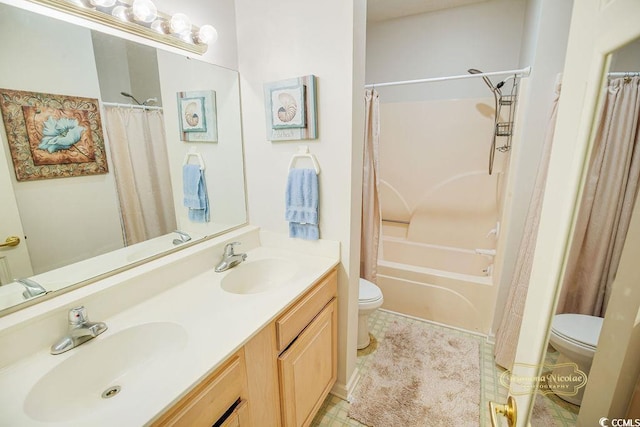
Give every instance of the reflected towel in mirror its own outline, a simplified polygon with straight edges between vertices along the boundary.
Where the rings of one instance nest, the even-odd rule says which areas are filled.
[[[184,197],[183,202],[184,206],[188,208],[188,217],[190,221],[203,223],[210,221],[209,208],[209,203],[204,173],[204,170],[201,170],[199,165],[191,164],[185,164],[183,167],[183,189]]]

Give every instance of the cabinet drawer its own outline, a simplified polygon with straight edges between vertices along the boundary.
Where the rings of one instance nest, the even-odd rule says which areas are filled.
[[[242,401],[229,416],[226,420],[219,425],[219,427],[241,427],[249,425],[247,405],[247,401]],[[216,423],[215,427],[219,424]]]
[[[197,427],[201,426],[211,427],[239,398],[244,397],[246,390],[246,380],[244,358],[244,354],[242,350],[233,356],[220,368],[201,383],[178,403],[153,424],[153,426],[174,426]]]
[[[334,270],[326,276],[315,286],[291,309],[276,321],[276,325],[278,352],[280,352],[286,348],[314,318],[326,305],[329,301],[337,295],[337,272]]]

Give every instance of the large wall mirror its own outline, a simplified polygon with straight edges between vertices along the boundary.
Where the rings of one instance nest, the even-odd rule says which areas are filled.
[[[637,362],[640,351],[640,328],[638,320],[637,262],[633,245],[627,246],[628,241],[637,241],[638,204],[637,195],[640,182],[640,154],[637,148],[640,132],[638,117],[640,112],[640,38],[610,53],[608,71],[604,77],[594,124],[593,140],[587,165],[582,193],[558,301],[557,312],[552,321],[549,343],[546,350],[542,375],[545,379],[543,393],[537,395],[531,423],[543,425],[553,418],[566,420],[569,425],[587,425],[599,419],[609,425],[608,416],[636,418],[640,412],[640,394],[636,385],[640,369]],[[608,407],[608,411],[596,407],[595,402]]]
[[[0,97],[20,118],[0,121],[0,245],[10,236],[19,236],[20,245],[0,247],[0,315],[15,310],[18,305],[41,300],[52,294],[140,263],[242,225],[247,222],[239,91],[239,75],[235,71],[102,33],[4,4],[0,4]],[[62,110],[73,107],[55,105],[59,101],[80,98],[96,99],[108,172],[98,174],[75,173],[71,176],[51,177],[41,170],[37,179],[18,179],[15,164],[22,164],[22,174],[33,174],[24,158],[34,146],[18,152],[11,143],[18,140],[27,122],[36,130],[27,130],[27,138],[43,133],[45,124],[52,114],[54,121],[69,117]],[[202,166],[208,193],[208,219],[184,206],[183,168],[186,163]],[[24,119],[30,93],[48,101],[42,109],[39,103],[31,120]],[[58,150],[62,153],[81,150],[72,145]],[[88,125],[94,132],[95,117]],[[33,282],[44,288],[44,295]]]

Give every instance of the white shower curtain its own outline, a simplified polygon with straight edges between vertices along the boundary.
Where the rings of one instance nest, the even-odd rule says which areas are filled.
[[[362,221],[361,226],[361,251],[360,276],[375,283],[377,274],[377,264],[381,222],[381,211],[379,199],[379,182],[378,151],[380,130],[379,101],[378,93],[374,89],[365,91],[366,112],[365,117],[365,139],[363,165]]]
[[[554,132],[561,86],[558,82],[556,86],[552,109],[545,136],[543,151],[540,162],[524,228],[524,234],[521,241],[513,277],[511,281],[506,307],[499,327],[496,334],[496,341],[494,349],[495,361],[498,365],[510,370],[513,368],[524,308],[534,256],[546,180]]]
[[[162,111],[105,106],[105,125],[120,205],[122,225],[125,237],[125,244],[129,245],[168,233],[176,229],[176,223],[166,146],[163,116]]]

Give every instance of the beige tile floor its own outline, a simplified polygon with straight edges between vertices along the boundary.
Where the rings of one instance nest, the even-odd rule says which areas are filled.
[[[407,317],[378,309],[369,319],[370,331],[377,341],[382,341],[389,325],[392,321],[409,322],[419,324],[424,327],[446,329],[451,332],[459,334],[478,341],[480,350],[481,390],[481,400],[480,404],[481,414],[478,425],[482,427],[490,427],[488,401],[505,402],[508,389],[499,383],[500,374],[505,371],[496,366],[493,360],[493,345],[489,343],[482,337],[469,333],[452,329],[439,325]],[[364,425],[348,417],[349,403],[333,395],[329,395],[313,421],[312,426],[332,427],[351,426],[362,426]],[[578,408],[562,401],[551,394],[552,398],[540,396],[557,423],[556,426],[574,426]],[[358,352],[356,368],[362,376],[368,368],[375,353],[377,343],[373,343],[369,348]],[[389,427],[405,427],[403,426],[385,426]]]

